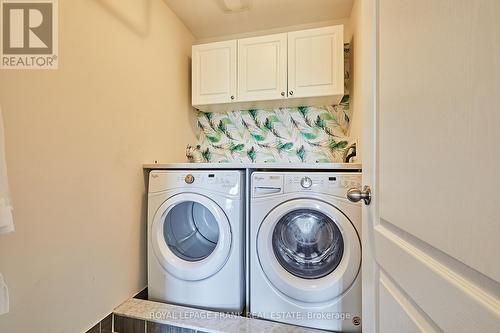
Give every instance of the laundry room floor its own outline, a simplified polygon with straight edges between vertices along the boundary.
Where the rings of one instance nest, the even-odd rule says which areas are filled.
[[[264,320],[256,319],[209,311],[178,306],[151,301],[133,298],[126,301],[116,308],[113,313],[114,321],[114,331],[121,333],[169,333],[173,332],[178,333],[233,333],[254,332],[267,333],[265,332],[280,333],[318,333],[323,331],[282,324]]]

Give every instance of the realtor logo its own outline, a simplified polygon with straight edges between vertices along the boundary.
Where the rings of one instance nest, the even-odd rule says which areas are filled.
[[[2,31],[1,36],[1,59],[0,68],[5,69],[57,69],[58,63],[57,6],[57,0],[0,0],[1,6]]]

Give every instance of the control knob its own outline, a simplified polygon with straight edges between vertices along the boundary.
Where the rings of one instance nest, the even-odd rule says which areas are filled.
[[[193,175],[192,174],[188,174],[187,176],[186,174],[185,181],[187,184],[191,184],[193,183],[195,179]]]
[[[300,182],[301,186],[306,189],[311,187],[312,185],[312,180],[308,177],[303,177]]]

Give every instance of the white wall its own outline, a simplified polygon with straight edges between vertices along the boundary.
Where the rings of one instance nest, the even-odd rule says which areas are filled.
[[[74,0],[59,1],[60,33],[60,69],[55,71],[0,71],[0,102],[5,120],[7,157],[16,226],[15,234],[0,237],[0,268],[10,288],[11,300],[11,313],[0,317],[0,332],[83,332],[126,299],[146,286],[145,182],[141,163],[155,161],[184,161],[185,145],[194,141],[194,113],[190,107],[189,61],[193,36],[161,0]]]

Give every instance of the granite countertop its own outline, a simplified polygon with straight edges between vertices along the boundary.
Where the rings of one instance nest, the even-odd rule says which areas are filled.
[[[147,170],[174,169],[267,169],[274,170],[278,169],[283,170],[292,169],[301,170],[325,170],[329,171],[342,170],[362,170],[362,165],[358,163],[156,163],[154,164],[144,164],[143,168]]]
[[[197,330],[201,330],[208,333],[246,333],[250,332],[271,333],[319,333],[323,331],[284,324],[258,319],[237,316],[216,312],[183,307],[151,301],[133,298],[126,301],[116,308],[113,313],[116,315],[122,316],[179,327]]]

